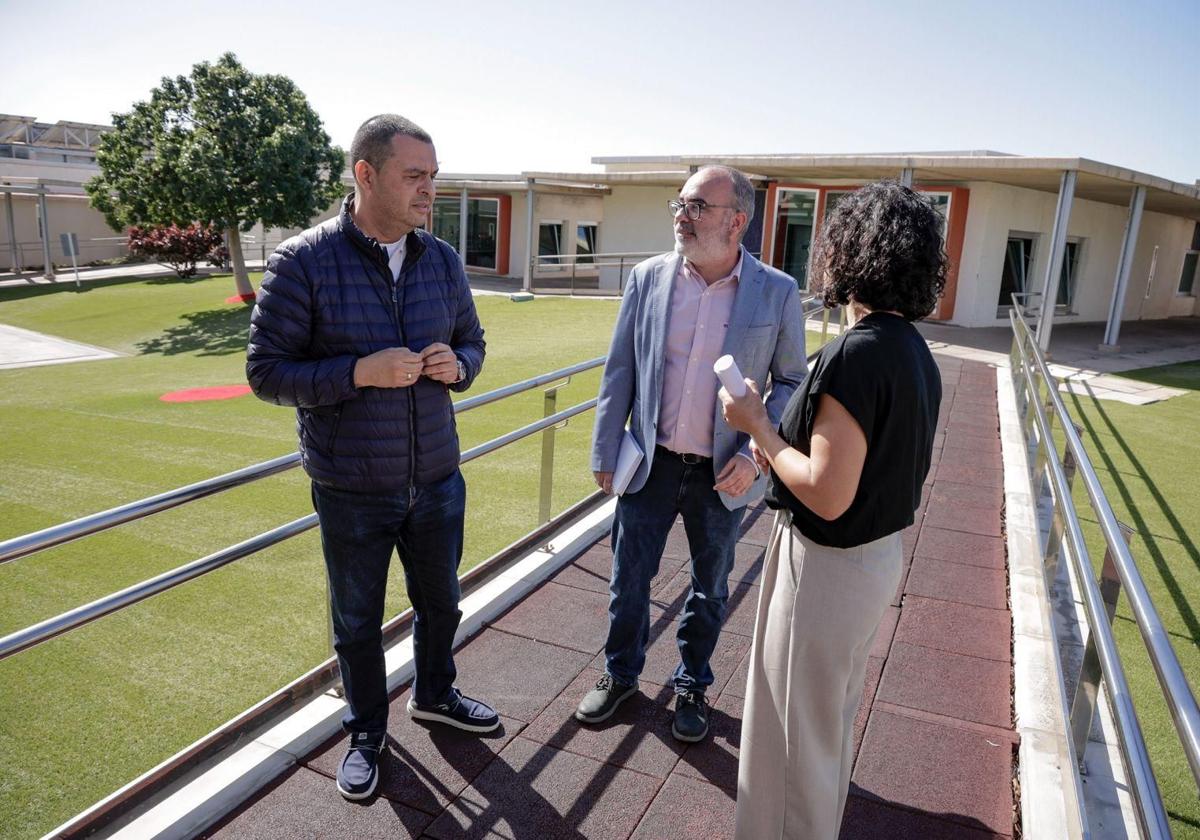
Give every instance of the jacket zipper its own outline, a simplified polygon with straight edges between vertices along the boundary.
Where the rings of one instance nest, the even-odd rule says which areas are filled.
[[[416,446],[415,414],[416,410],[415,397],[413,393],[414,384],[406,388],[409,405],[408,425],[409,439],[409,453],[410,465],[408,483],[411,492],[415,480]],[[406,345],[400,311],[399,295],[400,277],[393,278],[392,287],[392,302],[399,336],[402,345]],[[403,277],[406,269],[402,268],[399,276]]]

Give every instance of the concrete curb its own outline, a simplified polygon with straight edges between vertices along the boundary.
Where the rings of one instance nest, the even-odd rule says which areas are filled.
[[[1068,708],[1049,597],[1044,578],[1040,535],[1035,497],[1030,485],[1028,455],[1017,410],[1012,377],[1007,367],[997,366],[997,390],[1004,470],[1006,525],[1013,635],[1014,702],[1016,730],[1020,736],[1019,767],[1022,835],[1029,840],[1044,838],[1081,838],[1089,836],[1082,805],[1083,798],[1068,732]]]
[[[99,836],[123,838],[190,838],[218,820],[339,731],[347,703],[329,692],[308,701],[284,719],[252,739],[235,746],[176,785],[171,793],[132,820],[100,832]],[[609,529],[617,503],[613,497],[584,518],[463,599],[459,606],[463,615],[455,641],[456,646],[528,594],[553,573],[577,557]],[[413,677],[413,653],[411,636],[407,636],[385,652],[389,693]],[[54,829],[44,837],[56,837],[61,829]],[[121,796],[120,790],[107,799]]]

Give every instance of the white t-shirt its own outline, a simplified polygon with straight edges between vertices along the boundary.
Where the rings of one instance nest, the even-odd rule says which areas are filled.
[[[385,249],[389,258],[388,263],[394,280],[398,280],[399,276],[405,257],[406,236],[393,243],[379,243]]]

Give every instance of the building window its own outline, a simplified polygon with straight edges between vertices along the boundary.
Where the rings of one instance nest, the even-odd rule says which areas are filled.
[[[1005,308],[1012,305],[1012,294],[1027,294],[1031,289],[1034,252],[1037,237],[1032,234],[1010,234],[1007,242],[1001,277],[1001,285],[997,304],[1000,309],[997,317],[1006,317]],[[1059,308],[1070,309],[1074,304],[1082,245],[1082,240],[1068,240],[1065,244],[1064,258],[1058,286],[1056,303]]]
[[[1036,239],[1033,235],[1010,234],[1006,247],[1001,277],[1001,285],[997,305],[1002,308],[1012,306],[1012,294],[1026,294],[1029,290],[1029,282],[1033,266],[1033,256]]]
[[[435,199],[431,222],[431,232],[437,237],[452,245],[458,251],[460,244],[460,198],[439,197]]]
[[[807,276],[813,237],[817,191],[780,189],[771,264],[778,267],[795,279],[800,289],[808,289]]]
[[[589,264],[594,263],[594,256],[597,251],[596,247],[597,237],[597,224],[588,222],[577,224],[576,248],[577,264]]]
[[[554,257],[541,261],[546,264],[556,264],[562,261],[558,258],[562,253],[561,241],[563,225],[559,222],[543,222],[539,225],[538,248],[538,257]]]
[[[1177,294],[1183,296],[1194,296],[1197,274],[1200,269],[1200,250],[1186,251],[1178,287]]]
[[[1064,307],[1069,310],[1073,306],[1078,275],[1079,259],[1082,248],[1081,242],[1068,240],[1065,244],[1064,260],[1058,286],[1057,298],[1056,303],[1058,307]]]
[[[850,190],[828,190],[825,194],[825,201],[824,210],[822,218],[823,221],[827,220],[842,199],[854,192]]]
[[[466,242],[465,266],[494,270],[497,266],[497,235],[500,202],[498,198],[472,198],[467,201]],[[461,198],[456,196],[436,197],[431,228],[434,235],[448,242],[457,249],[460,245],[461,224],[460,213]]]

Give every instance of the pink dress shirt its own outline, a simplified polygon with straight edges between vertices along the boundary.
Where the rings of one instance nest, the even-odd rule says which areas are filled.
[[[658,428],[657,443],[672,451],[712,457],[714,417],[719,383],[712,367],[722,352],[742,264],[741,257],[731,274],[709,285],[687,261],[683,260],[674,280],[666,337],[663,381]]]

